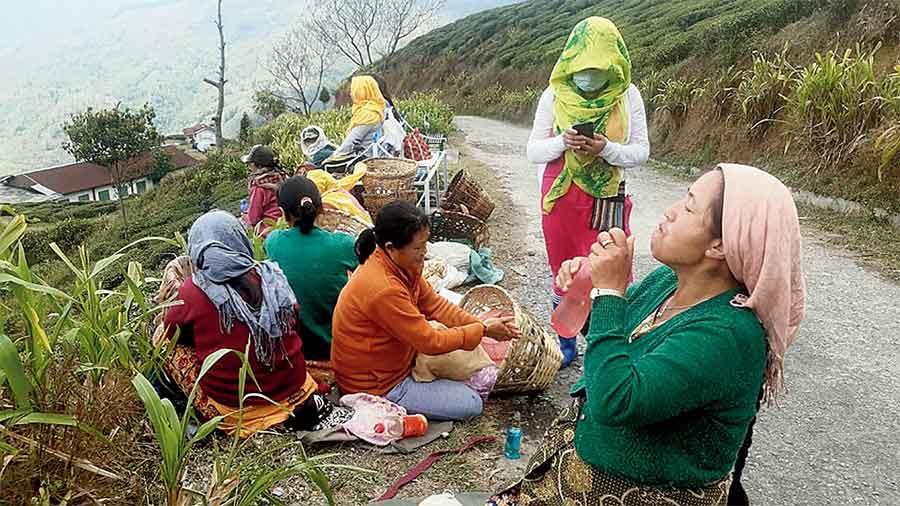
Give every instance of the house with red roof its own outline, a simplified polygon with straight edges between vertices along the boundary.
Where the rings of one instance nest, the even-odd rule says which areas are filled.
[[[201,152],[207,152],[211,147],[216,146],[216,135],[215,128],[202,123],[198,123],[193,126],[183,129],[183,133],[187,138],[191,140],[192,147]]]
[[[114,178],[111,170],[98,164],[87,162],[77,162],[0,178],[0,185],[26,192],[36,196],[44,196],[51,199],[62,198],[74,202],[118,200],[119,195],[114,183]],[[154,167],[152,153],[147,152],[123,163],[120,168],[125,180],[124,187],[128,195],[141,194],[156,185],[151,176]],[[173,146],[162,147],[163,152],[169,155],[172,162],[176,169],[181,169],[199,164],[200,160]]]

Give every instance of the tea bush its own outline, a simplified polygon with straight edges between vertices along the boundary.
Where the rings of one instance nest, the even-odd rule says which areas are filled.
[[[257,139],[262,143],[270,144],[278,154],[281,165],[290,171],[306,161],[299,144],[300,134],[304,128],[314,125],[321,127],[333,144],[340,144],[345,135],[351,119],[351,110],[348,106],[325,111],[315,112],[308,116],[291,113],[282,114],[270,123],[257,130]],[[446,135],[451,132],[454,112],[449,104],[441,100],[436,92],[423,93],[418,92],[396,102],[396,107],[411,126],[421,129],[425,133],[436,133]]]

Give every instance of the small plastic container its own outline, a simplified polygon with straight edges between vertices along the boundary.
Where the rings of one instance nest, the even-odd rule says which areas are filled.
[[[507,430],[504,452],[504,456],[508,459],[513,460],[517,460],[521,457],[520,453],[522,438],[522,432],[519,426],[520,424],[520,415],[517,411],[514,415],[512,423]]]

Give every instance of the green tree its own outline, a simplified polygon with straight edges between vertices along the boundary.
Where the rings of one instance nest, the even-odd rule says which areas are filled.
[[[176,169],[171,156],[159,148],[153,150],[152,161],[152,168],[149,178],[156,184],[158,184],[164,176],[170,173]]]
[[[265,89],[259,89],[254,94],[254,111],[268,120],[273,120],[283,113],[288,112],[289,108],[286,101],[269,90]]]
[[[73,114],[63,125],[63,131],[69,139],[63,143],[63,148],[78,161],[92,162],[107,168],[110,175],[110,185],[117,188],[123,188],[129,181],[129,174],[130,165],[126,163],[129,159],[159,146],[159,134],[153,123],[156,115],[154,110],[148,103],[139,109],[133,110],[118,103],[114,108],[96,110],[91,107],[82,112]],[[126,239],[128,235],[128,225],[124,194],[120,192],[119,199]]]
[[[331,98],[331,94],[329,90],[325,87],[322,87],[321,91],[318,98],[319,100],[322,104],[326,104],[330,102]]]
[[[242,117],[240,122],[240,126],[239,139],[241,143],[247,143],[249,139],[251,131],[251,121],[247,113],[245,112]]]

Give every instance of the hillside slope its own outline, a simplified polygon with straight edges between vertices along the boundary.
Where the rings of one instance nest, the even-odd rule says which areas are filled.
[[[573,26],[584,17],[603,16],[612,19],[621,30],[634,60],[636,76],[678,65],[692,56],[708,54],[720,62],[732,60],[745,51],[748,39],[761,34],[770,33],[807,16],[826,3],[822,0],[532,0],[522,3],[489,10],[464,18],[416,39],[385,64],[390,74],[401,83],[402,88],[440,87],[460,82],[452,77],[465,72],[470,88],[497,83],[509,88],[520,88],[545,85],[547,77]],[[411,71],[429,64],[429,73]]]
[[[534,107],[573,25],[592,14],[610,17],[617,23],[634,58],[634,81],[641,89],[651,123],[652,157],[706,168],[723,159],[766,167],[794,187],[852,200],[868,206],[900,212],[900,0],[534,0],[472,15],[413,41],[384,66],[401,89],[438,88],[458,112],[499,117],[529,124]],[[415,71],[427,67],[428,73]]]

